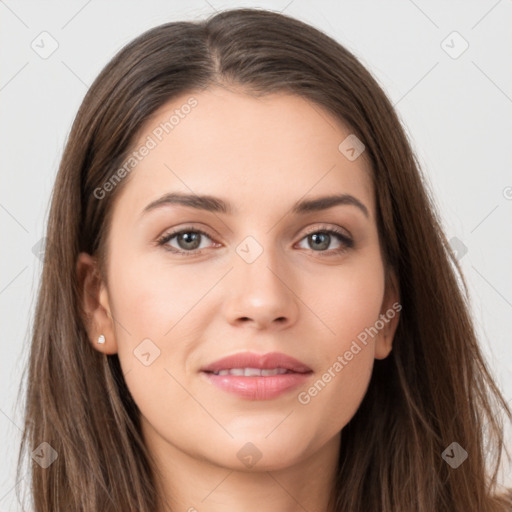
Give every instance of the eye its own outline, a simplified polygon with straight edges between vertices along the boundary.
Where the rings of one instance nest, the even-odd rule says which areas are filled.
[[[352,239],[344,233],[334,228],[324,229],[320,229],[316,228],[315,230],[309,232],[302,240],[306,240],[313,249],[314,252],[325,252],[329,255],[336,255],[344,252],[353,247],[354,243]],[[327,251],[326,250],[331,244],[333,237],[339,242],[341,246]]]
[[[200,246],[201,238],[205,237],[211,240],[210,236],[205,232],[196,228],[183,228],[183,229],[163,235],[157,242],[159,246],[164,246],[168,250],[175,253],[184,254],[190,253],[199,254],[201,253]],[[173,247],[169,242],[176,238],[177,247]]]

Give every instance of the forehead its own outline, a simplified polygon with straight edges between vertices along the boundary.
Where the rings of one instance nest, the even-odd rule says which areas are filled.
[[[174,191],[227,197],[237,211],[250,208],[293,203],[303,197],[339,193],[353,194],[367,205],[370,215],[374,216],[371,170],[364,151],[356,160],[347,158],[346,145],[353,135],[349,127],[318,105],[298,95],[279,93],[256,97],[241,91],[216,87],[211,89],[184,93],[165,104],[148,119],[137,137],[133,148],[140,153],[144,145],[148,148],[138,160],[131,173],[126,192],[139,206],[161,194]]]

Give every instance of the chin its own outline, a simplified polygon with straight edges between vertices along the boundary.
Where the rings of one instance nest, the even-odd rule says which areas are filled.
[[[219,450],[216,454],[212,454],[215,463],[232,470],[257,472],[262,471],[276,471],[285,469],[294,465],[307,458],[311,444],[306,442],[303,435],[289,436],[286,432],[280,433],[274,432],[265,438],[266,433],[261,435],[261,431],[252,436],[246,431],[241,439],[230,440],[226,443],[215,443]]]

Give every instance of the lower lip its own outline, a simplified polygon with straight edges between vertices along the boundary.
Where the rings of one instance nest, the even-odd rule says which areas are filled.
[[[290,373],[271,376],[253,376],[249,377],[232,375],[216,375],[212,373],[202,372],[212,384],[223,390],[249,400],[267,400],[275,398],[303,384],[309,377],[311,373]]]

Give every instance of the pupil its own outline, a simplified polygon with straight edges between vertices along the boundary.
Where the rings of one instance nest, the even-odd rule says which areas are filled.
[[[181,239],[183,240],[185,244],[185,248],[189,249],[192,248],[197,248],[193,246],[195,245],[193,244],[197,245],[197,241],[199,237],[199,233],[192,233],[188,232],[181,235]],[[189,247],[188,244],[192,244],[193,247]]]
[[[315,243],[317,248],[319,247],[323,249],[327,248],[329,244],[329,237],[328,235],[324,233],[319,233],[321,234],[315,234],[311,235]],[[324,242],[320,241],[320,244],[316,243],[319,241],[319,237],[325,237]]]

